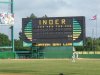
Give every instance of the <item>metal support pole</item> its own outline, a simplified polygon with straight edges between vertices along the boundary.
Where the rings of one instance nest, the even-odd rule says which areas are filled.
[[[92,29],[92,50],[93,52],[94,42],[94,29]]]
[[[11,13],[14,14],[14,13],[13,10],[14,12],[13,7],[13,0],[11,0]]]
[[[12,51],[15,52],[14,47],[14,29],[13,31],[14,27],[12,25],[11,27],[11,35],[12,45],[11,43],[12,47]]]
[[[12,25],[11,28],[11,33],[12,37],[11,35],[12,41],[12,48],[13,52],[15,52],[14,47],[14,25]],[[13,9],[13,0],[11,0],[11,13],[14,14]]]
[[[96,44],[96,50],[95,50],[94,51],[94,55],[95,53],[95,52],[97,49],[98,43],[97,39],[98,41],[98,31],[97,20],[97,13],[96,16],[96,39],[95,37],[96,41],[95,39]]]

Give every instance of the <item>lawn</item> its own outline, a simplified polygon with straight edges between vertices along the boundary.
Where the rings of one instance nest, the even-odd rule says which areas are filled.
[[[34,59],[14,59],[16,60],[12,59],[14,60],[10,59],[1,59],[0,62],[0,75],[60,75],[58,74],[63,73],[65,75],[100,75],[100,60],[98,59],[79,59],[75,61],[77,62],[72,62],[71,59],[42,59],[38,60]]]

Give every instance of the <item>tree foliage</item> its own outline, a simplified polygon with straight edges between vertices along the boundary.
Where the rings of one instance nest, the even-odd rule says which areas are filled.
[[[90,37],[86,37],[85,44],[83,47],[76,47],[76,50],[79,51],[84,51],[82,50],[87,51],[98,51],[99,50],[100,52],[100,38],[95,38],[95,39]]]
[[[8,36],[2,33],[0,33],[0,46],[10,46],[11,45],[11,41],[10,41]]]
[[[35,13],[32,13],[29,18],[38,18],[33,14]]]

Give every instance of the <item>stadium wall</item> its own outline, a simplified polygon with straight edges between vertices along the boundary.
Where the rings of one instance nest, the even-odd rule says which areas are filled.
[[[14,55],[17,55],[13,52],[0,52],[0,59],[13,59],[17,56]]]
[[[73,48],[71,47],[62,46],[60,47],[56,47],[48,46],[50,47],[46,47],[43,49],[44,55],[43,53],[43,58],[71,58],[72,56],[72,52]]]

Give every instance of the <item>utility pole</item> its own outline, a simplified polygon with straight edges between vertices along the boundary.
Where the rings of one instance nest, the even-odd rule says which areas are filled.
[[[94,29],[92,29],[92,50],[93,52],[94,42]]]

